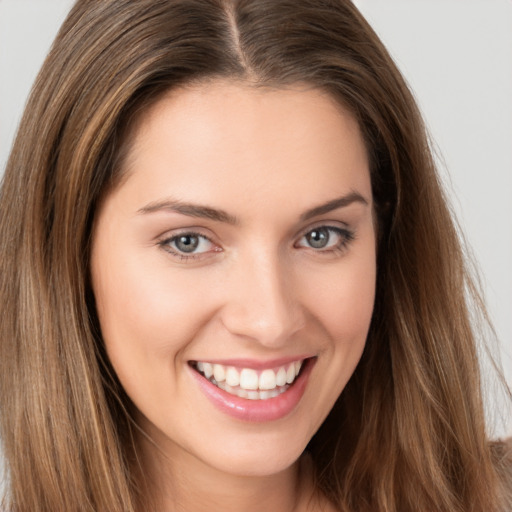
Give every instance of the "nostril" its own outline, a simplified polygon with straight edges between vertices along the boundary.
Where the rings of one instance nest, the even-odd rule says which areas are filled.
[[[292,310],[277,306],[271,307],[269,303],[264,308],[250,303],[246,305],[239,304],[226,307],[222,313],[222,323],[229,332],[235,335],[248,338],[267,346],[280,346],[284,343],[288,342],[295,334],[303,328],[304,324],[299,315]]]
[[[267,346],[277,347],[290,340],[295,333],[303,328],[305,324],[304,313],[299,300],[294,292],[295,287],[290,274],[290,268],[274,249],[268,246],[262,249],[260,242],[259,246],[253,245],[238,258],[223,287],[224,303],[219,311],[221,320],[225,328],[232,334],[248,338]]]

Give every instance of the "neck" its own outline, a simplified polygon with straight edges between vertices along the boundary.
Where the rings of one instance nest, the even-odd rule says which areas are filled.
[[[155,510],[162,512],[197,512],[207,510],[211,512],[259,512],[263,510],[271,512],[306,512],[313,496],[312,474],[310,466],[303,460],[296,461],[292,466],[276,474],[261,476],[245,476],[226,473],[206,465],[192,455],[186,453],[171,459],[154,446],[146,446],[144,461],[145,471],[149,481],[148,491],[155,499]]]

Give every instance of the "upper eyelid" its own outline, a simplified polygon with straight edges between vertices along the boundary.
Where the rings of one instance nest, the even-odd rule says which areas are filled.
[[[209,253],[213,253],[217,252],[216,248],[220,247],[208,237],[200,233],[188,230],[185,230],[170,236],[164,236],[157,240],[157,246],[169,254],[176,258],[178,258],[182,261],[202,259],[203,257],[207,257]],[[177,248],[170,246],[173,241],[184,235],[190,235],[200,237],[205,239],[213,246],[213,250],[210,250],[202,252],[189,252],[191,253],[182,252]]]
[[[302,229],[296,234],[296,238],[300,238],[304,236],[315,229],[324,228],[335,230],[350,232],[354,232],[347,223],[340,221],[318,221]]]
[[[179,228],[177,229],[168,230],[154,238],[157,241],[155,242],[160,243],[168,241],[175,239],[180,236],[187,235],[191,235],[201,237],[206,239],[215,245],[216,243],[211,236],[202,232],[200,228]]]
[[[342,227],[326,224],[320,224],[303,232],[298,238],[299,241],[309,233],[318,229],[326,229],[334,232],[341,236],[345,235],[350,236],[354,235],[354,231],[346,227]]]
[[[194,236],[205,239],[210,243],[215,246],[219,246],[219,244],[213,240],[210,236],[192,229],[185,229],[176,231],[171,234],[168,231],[161,235],[155,238],[156,245],[162,246],[171,242],[175,240],[181,236],[188,235]]]
[[[204,238],[216,246],[221,246],[221,244],[215,240],[215,237],[201,232],[201,228],[188,227],[186,228],[179,228],[167,231],[155,238],[156,242],[159,244],[163,244],[171,241],[183,235],[192,235]],[[331,229],[335,231],[344,231],[353,234],[353,231],[348,224],[342,221],[317,221],[298,231],[294,236],[295,243],[310,232],[316,229],[322,228]]]

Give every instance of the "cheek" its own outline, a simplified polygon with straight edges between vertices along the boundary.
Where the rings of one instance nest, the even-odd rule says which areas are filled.
[[[196,324],[200,323],[201,319],[193,313],[200,310],[197,305],[202,296],[196,283],[188,281],[185,283],[175,274],[163,272],[151,262],[145,262],[136,258],[130,260],[115,257],[116,265],[104,268],[97,274],[94,285],[98,311],[104,337],[108,340],[120,340],[124,339],[124,343],[132,342],[155,349],[164,349],[171,340],[179,340]]]
[[[324,330],[324,351],[327,356],[322,362],[322,374],[326,376],[321,392],[330,397],[326,403],[335,401],[354,372],[364,349],[373,312],[375,296],[376,272],[375,253],[373,245],[369,243],[367,250],[358,252],[348,256],[344,263],[339,266],[329,279],[324,278],[321,282],[317,281],[317,288],[312,295],[315,299],[313,308],[317,319]]]
[[[364,345],[372,316],[375,297],[376,273],[375,253],[371,245],[367,251],[361,252],[354,256],[350,255],[345,262],[331,272],[320,279],[318,274],[311,284],[311,309],[329,334],[328,339],[348,349],[353,344]]]
[[[178,367],[177,361],[206,321],[208,308],[198,286],[188,281],[184,283],[175,273],[165,272],[152,261],[145,261],[143,255],[135,253],[135,257],[109,253],[108,257],[96,259],[102,262],[101,267],[96,266],[93,273],[93,284],[101,330],[109,358],[125,390],[137,403],[137,397],[148,393],[153,396],[161,383],[166,383],[165,389],[171,390],[173,384],[170,379],[172,369]]]

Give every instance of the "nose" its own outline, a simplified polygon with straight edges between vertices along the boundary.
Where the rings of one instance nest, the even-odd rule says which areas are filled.
[[[298,296],[297,281],[294,277],[292,268],[286,268],[286,263],[279,259],[278,255],[256,254],[240,260],[235,267],[230,269],[229,276],[224,286],[225,300],[221,313],[222,322],[227,330],[232,334],[253,340],[263,346],[270,348],[277,348],[284,345],[293,335],[304,327],[305,321],[304,313]]]

